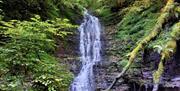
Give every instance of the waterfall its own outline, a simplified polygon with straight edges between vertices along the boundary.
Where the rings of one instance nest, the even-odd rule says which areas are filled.
[[[158,91],[159,84],[154,84],[153,86],[153,90],[151,91]]]
[[[95,17],[87,13],[87,10],[84,14],[84,21],[80,26],[78,30],[79,30],[80,34],[80,50],[81,56],[80,60],[82,63],[82,67],[79,74],[78,75],[74,80],[72,84],[71,85],[71,91],[95,91],[94,82],[93,67],[95,64],[95,63],[100,61],[101,59],[100,50],[101,52],[101,43],[100,39],[101,31],[101,26],[99,21],[98,18]]]

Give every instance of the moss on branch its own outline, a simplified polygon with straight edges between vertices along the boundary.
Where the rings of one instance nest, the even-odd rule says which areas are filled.
[[[153,80],[154,84],[157,84],[158,85],[160,81],[160,79],[164,71],[164,64],[163,64],[166,60],[166,59],[170,58],[170,56],[174,54],[176,52],[176,48],[177,46],[176,41],[180,39],[180,22],[177,23],[173,26],[170,39],[162,50],[161,53],[161,59],[159,64],[158,67],[157,72],[156,70],[153,74]]]
[[[167,21],[170,19],[171,15],[171,13],[174,9],[174,0],[168,0],[167,3],[162,10],[159,17],[158,18],[156,24],[150,34],[147,36],[139,43],[137,45],[132,51],[129,55],[129,60],[127,64],[123,69],[121,73],[119,73],[119,74],[114,80],[110,86],[109,85],[108,89],[105,90],[108,91],[114,86],[114,85],[126,72],[130,67],[134,61],[134,60],[136,57],[139,51],[144,48],[147,44],[159,34],[163,28],[163,26],[166,22]],[[162,62],[159,67],[160,67],[159,71],[161,71],[162,67],[163,69]]]

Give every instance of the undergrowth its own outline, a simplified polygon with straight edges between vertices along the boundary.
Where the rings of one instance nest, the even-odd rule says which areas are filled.
[[[26,21],[12,20],[8,22],[1,21],[0,24],[1,24],[0,29],[2,31],[4,31],[0,34],[6,36],[6,41],[1,41],[0,52],[0,90],[9,91],[11,90],[16,91],[32,90],[35,91],[65,91],[67,90],[70,83],[73,75],[66,69],[65,65],[61,64],[57,60],[53,55],[54,51],[56,48],[55,37],[58,38],[65,38],[67,35],[72,34],[72,30],[78,26],[71,25],[67,19],[60,19],[58,18],[53,21],[49,20],[42,22],[39,16],[37,14],[36,17],[31,19],[30,21]]]
[[[160,8],[161,8],[163,4],[160,0],[156,1],[152,1],[148,0],[147,1],[142,0],[136,1],[135,1],[133,5],[121,11],[125,14],[123,18],[118,25],[118,31],[116,37],[116,39],[121,41],[121,43],[118,49],[117,54],[118,54],[122,57],[125,57],[122,59],[126,59],[129,57],[125,56],[135,47],[135,45],[140,42],[139,41],[147,35],[148,35],[152,28],[156,23],[156,21],[158,17]]]

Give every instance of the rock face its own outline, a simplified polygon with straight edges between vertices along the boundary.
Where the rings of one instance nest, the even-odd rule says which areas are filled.
[[[63,40],[57,40],[57,42],[59,46],[57,49],[56,53],[55,54],[59,59],[62,62],[60,63],[65,63],[63,64],[67,65],[68,69],[73,73],[76,75],[79,73],[79,70],[81,66],[81,64],[79,60],[79,35],[78,31],[74,31],[73,35],[69,36],[67,37],[69,38],[65,38],[68,40],[64,40],[68,42],[64,42]]]
[[[115,51],[117,51],[118,42],[115,38],[114,36],[116,32],[116,30],[115,26],[111,25],[113,26],[106,26],[104,29],[104,31],[102,35],[102,41],[104,45],[103,44],[102,57],[103,58],[101,62],[95,65],[94,71],[95,75],[96,85],[97,91],[101,91],[106,89],[112,82],[117,75],[120,71],[118,66],[119,65],[115,64],[119,62],[116,62],[120,60],[120,57],[117,55],[116,55]],[[117,84],[113,90],[114,91],[128,91],[128,87],[129,88],[127,84],[121,83],[120,82],[122,81],[120,80]]]

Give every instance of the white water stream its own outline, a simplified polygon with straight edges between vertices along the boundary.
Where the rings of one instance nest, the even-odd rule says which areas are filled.
[[[101,57],[100,53],[101,49],[101,40],[100,42],[101,34],[101,26],[99,21],[98,18],[95,17],[91,15],[86,12],[85,11],[84,17],[84,21],[80,26],[78,30],[79,30],[80,34],[80,49],[81,57],[80,61],[82,62],[82,67],[79,74],[78,75],[74,80],[72,84],[71,85],[71,91],[95,91],[94,84],[94,80],[93,67],[97,62],[101,61]]]

